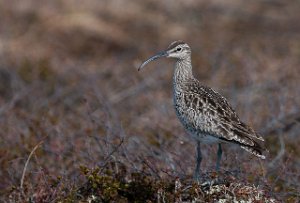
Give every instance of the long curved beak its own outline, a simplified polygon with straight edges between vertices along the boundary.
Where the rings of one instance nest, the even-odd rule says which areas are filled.
[[[163,52],[160,52],[153,56],[149,58],[149,59],[142,63],[138,69],[139,72],[142,68],[144,68],[145,65],[152,61],[162,57],[168,56],[168,53],[165,51],[161,51]]]

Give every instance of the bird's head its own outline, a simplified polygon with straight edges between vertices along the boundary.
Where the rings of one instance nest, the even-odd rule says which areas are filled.
[[[139,70],[140,70],[147,64],[152,61],[162,57],[173,58],[174,58],[178,60],[182,60],[190,58],[191,52],[189,45],[182,41],[175,41],[174,43],[173,41],[165,51],[162,51],[149,58],[149,59],[142,63],[138,69]]]

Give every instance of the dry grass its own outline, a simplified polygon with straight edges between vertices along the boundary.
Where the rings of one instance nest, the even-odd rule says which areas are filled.
[[[110,167],[117,175],[121,165],[125,167],[127,175],[144,171],[155,180],[175,183],[176,177],[186,181],[193,172],[194,164],[194,143],[185,133],[174,112],[171,97],[172,63],[165,60],[153,63],[140,74],[135,69],[147,57],[164,48],[173,40],[182,39],[192,46],[194,71],[200,81],[214,88],[226,96],[243,120],[252,124],[265,138],[270,154],[264,163],[237,148],[225,148],[222,171],[238,171],[238,181],[262,187],[272,196],[285,202],[298,202],[300,197],[299,145],[300,97],[299,93],[300,63],[300,4],[296,1],[258,1],[250,2],[229,0],[197,1],[160,1],[156,0],[136,1],[104,1],[88,0],[81,3],[73,0],[61,1],[55,0],[43,2],[35,0],[0,2],[0,177],[0,200],[13,202],[31,199],[36,201],[55,202],[70,195],[87,180],[79,168],[83,166],[89,169]],[[205,146],[203,168],[208,172],[214,169],[216,146]],[[25,162],[33,148],[43,139],[43,143],[32,156],[26,170],[23,196],[19,187]]]

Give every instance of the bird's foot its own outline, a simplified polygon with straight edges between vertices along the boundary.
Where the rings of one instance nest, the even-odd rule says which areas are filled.
[[[220,173],[220,166],[217,164],[215,168],[216,173]]]

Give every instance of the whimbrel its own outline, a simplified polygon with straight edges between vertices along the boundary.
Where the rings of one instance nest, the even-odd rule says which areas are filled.
[[[173,58],[176,60],[173,78],[173,97],[176,113],[179,119],[185,128],[197,142],[197,150],[196,167],[194,177],[197,181],[200,177],[200,166],[202,158],[200,146],[200,142],[207,143],[218,143],[216,170],[219,171],[222,152],[221,143],[231,143],[236,144],[247,151],[260,158],[265,160],[265,156],[263,154],[264,148],[261,144],[265,140],[259,135],[249,126],[242,122],[234,110],[223,96],[211,88],[203,85],[196,79],[194,77],[192,72],[191,51],[189,45],[182,41],[175,41],[168,46],[167,50],[158,53],[142,63],[138,70],[142,69],[147,64],[152,61],[162,57]]]

